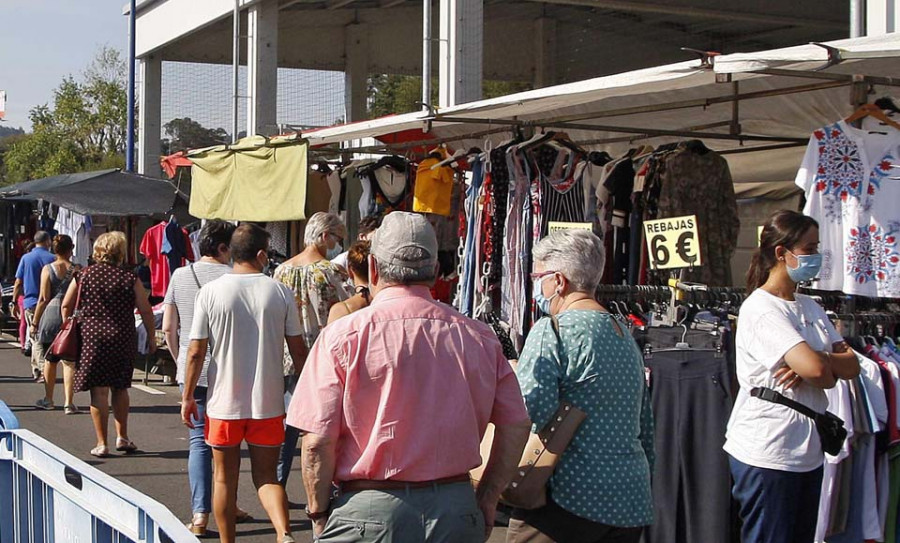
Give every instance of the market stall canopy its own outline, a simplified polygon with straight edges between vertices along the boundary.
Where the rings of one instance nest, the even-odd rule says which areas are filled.
[[[423,141],[355,148],[362,152],[399,152],[420,145],[445,141],[458,148],[483,147],[486,137],[496,145],[518,128],[563,131],[585,148],[621,154],[638,143],[656,145],[695,137],[727,157],[735,182],[768,182],[793,180],[811,131],[849,115],[855,108],[850,101],[854,75],[868,76],[861,80],[873,85],[878,97],[889,93],[900,81],[900,35],[894,34],[810,45],[754,53],[727,55],[633,71],[446,108],[433,112],[415,112],[303,133],[313,147],[334,152],[338,144],[366,138],[381,138],[406,131],[423,130]]]
[[[242,139],[232,145],[222,145],[189,152],[188,156],[192,162],[190,208],[191,215],[199,218],[250,221],[284,221],[305,219],[306,190],[308,163],[308,141],[292,136],[269,138],[254,136]]]
[[[175,187],[167,181],[115,169],[60,175],[34,180],[0,188],[0,198],[7,200],[30,200],[41,199],[84,215],[129,216],[133,215],[144,216],[165,214],[173,209],[176,199]]]

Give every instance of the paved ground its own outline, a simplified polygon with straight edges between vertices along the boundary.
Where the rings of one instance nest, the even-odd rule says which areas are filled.
[[[43,385],[35,384],[30,378],[30,365],[18,347],[8,342],[0,342],[0,400],[5,401],[18,417],[21,426],[49,440],[79,458],[164,504],[180,518],[187,520],[190,515],[189,489],[187,475],[187,431],[180,422],[179,392],[176,386],[162,386],[160,377],[150,376],[151,393],[134,387],[131,392],[131,414],[129,420],[131,438],[141,449],[141,453],[130,456],[115,456],[100,461],[87,453],[95,444],[90,416],[86,413],[66,417],[60,408],[50,413],[33,407],[35,401],[43,395]],[[239,504],[253,515],[255,520],[238,526],[238,542],[274,542],[274,532],[257,499],[251,482],[249,460],[245,449],[240,483]],[[294,535],[301,542],[312,542],[310,526],[303,512],[305,500],[298,469],[300,461],[295,461],[293,474],[288,486]],[[498,526],[490,539],[491,543],[505,541],[505,528]],[[82,407],[89,405],[88,393],[77,393],[75,402]],[[55,397],[60,404],[62,399],[62,383],[60,374]],[[144,373],[135,371],[135,384],[139,384]],[[110,436],[113,441],[116,433],[110,419]]]

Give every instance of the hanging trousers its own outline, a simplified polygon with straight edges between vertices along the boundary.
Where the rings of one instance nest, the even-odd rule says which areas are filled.
[[[645,366],[648,370],[655,425],[655,443],[656,457],[652,482],[654,502],[654,523],[645,533],[646,543],[667,543],[728,542],[733,540],[734,530],[730,472],[727,454],[722,450],[727,423],[731,410],[730,377],[726,354],[714,351],[723,338],[699,331],[689,331],[685,336],[683,328],[650,328],[638,340],[640,345],[650,344],[653,353],[645,356]],[[683,338],[692,348],[683,350],[670,350]]]

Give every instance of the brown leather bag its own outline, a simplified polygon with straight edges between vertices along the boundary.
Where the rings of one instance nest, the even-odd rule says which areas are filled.
[[[547,504],[546,486],[563,454],[587,416],[585,412],[566,402],[561,402],[556,412],[539,434],[531,434],[522,455],[516,475],[501,496],[501,500],[508,505],[523,509],[537,509]],[[469,473],[476,487],[481,478],[488,460],[493,439],[493,429],[490,424],[481,443],[481,453],[483,464]],[[559,342],[558,323],[556,317],[551,316],[553,328]]]
[[[51,360],[61,360],[75,362],[79,360],[81,343],[80,331],[79,314],[81,291],[83,283],[83,274],[82,280],[78,281],[78,290],[76,300],[75,309],[73,313],[62,325],[57,335],[54,339],[49,348],[47,357]]]

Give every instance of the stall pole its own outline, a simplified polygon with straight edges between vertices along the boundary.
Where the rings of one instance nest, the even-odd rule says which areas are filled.
[[[432,80],[431,82],[432,64],[431,52],[432,44],[432,0],[423,0],[423,64],[422,87],[423,91],[422,98],[423,109],[430,112],[432,107]]]
[[[865,23],[866,11],[865,4],[865,0],[850,0],[850,38],[856,38],[864,36],[866,34]]]
[[[130,172],[134,172],[135,139],[135,64],[136,38],[135,34],[136,20],[136,0],[130,0],[129,23],[128,62],[127,112],[126,157],[126,171]]]
[[[233,94],[232,99],[232,144],[238,140],[238,129],[239,121],[238,117],[239,97],[240,37],[240,0],[235,0],[233,15],[233,59],[232,66],[233,70],[232,85]]]

